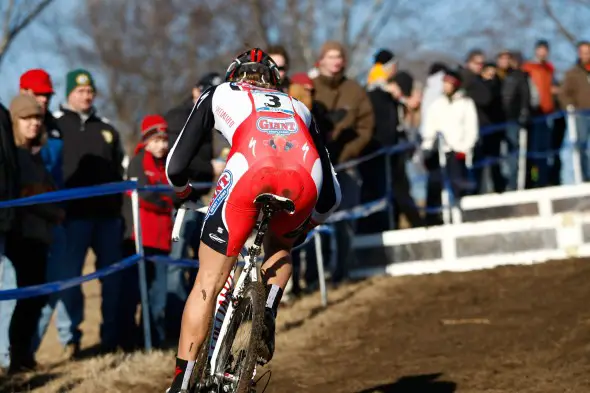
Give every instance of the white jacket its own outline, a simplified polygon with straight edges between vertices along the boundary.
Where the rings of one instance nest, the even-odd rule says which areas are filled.
[[[477,113],[475,105],[472,99],[464,95],[463,91],[457,91],[450,99],[446,96],[442,96],[436,99],[428,109],[423,129],[423,139],[422,148],[426,150],[432,150],[436,141],[437,132],[441,132],[446,142],[444,149],[445,152],[453,151],[467,154],[471,152],[478,138],[479,128]]]
[[[426,119],[428,111],[433,102],[439,98],[444,95],[443,88],[444,83],[443,80],[445,75],[445,71],[440,71],[436,73],[431,75],[427,78],[423,92],[421,106],[421,118],[422,120]]]

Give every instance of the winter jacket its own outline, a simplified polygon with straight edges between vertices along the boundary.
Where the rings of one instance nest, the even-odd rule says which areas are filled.
[[[590,109],[590,72],[582,65],[578,63],[566,72],[560,93],[559,98],[560,103],[563,108],[567,108],[570,104],[577,109]]]
[[[314,79],[315,99],[327,109],[329,119],[334,125],[328,136],[329,143],[327,147],[335,163],[341,163],[358,157],[371,140],[374,128],[374,115],[370,100],[361,86],[353,80],[347,78],[342,74],[332,77],[321,75]]]
[[[505,76],[502,87],[502,103],[507,121],[517,121],[522,125],[526,124],[530,119],[531,107],[531,90],[529,84],[529,77],[524,71],[517,69],[510,69]]]
[[[8,110],[0,103],[0,201],[8,200],[18,198],[20,189],[19,184],[19,169],[17,155],[17,150],[14,141],[11,118]],[[4,234],[9,231],[13,222],[15,212],[13,208],[4,208],[0,210],[0,235]]]
[[[483,81],[491,95],[490,103],[482,108],[488,123],[492,125],[500,124],[505,122],[505,117],[504,110],[502,102],[502,84],[499,78],[495,77],[494,79],[488,80]]]
[[[427,78],[423,92],[422,100],[420,109],[421,113],[422,124],[424,124],[424,119],[426,118],[428,109],[433,102],[444,94],[443,90],[445,71],[440,71],[436,73],[431,75]]]
[[[399,121],[398,110],[399,102],[393,98],[391,94],[380,87],[377,87],[367,92],[373,108],[375,120],[375,126],[372,140],[373,139],[380,147],[385,146],[391,146],[398,143],[399,135],[398,131]]]
[[[44,123],[48,138],[46,143],[41,150],[41,156],[45,164],[46,168],[51,175],[58,189],[64,188],[63,171],[63,147],[62,134],[55,119],[51,113],[47,112]]]
[[[555,109],[553,97],[551,91],[554,79],[554,66],[548,62],[542,62],[531,61],[533,62],[528,62],[523,65],[522,69],[529,74],[538,91],[540,100],[540,107],[535,109],[541,113],[546,114],[552,113]]]
[[[171,248],[171,236],[173,223],[172,218],[173,200],[170,195],[162,192],[143,191],[139,193],[139,216],[141,224],[143,246],[162,250],[168,253]],[[137,177],[139,186],[154,185],[168,185],[165,169],[165,159],[161,160],[155,159],[153,155],[142,148],[130,161],[128,169],[128,178],[132,178]],[[127,198],[130,198],[131,193],[127,193]],[[131,235],[131,239],[135,239],[135,235]],[[129,228],[133,226],[128,224]]]
[[[13,230],[21,236],[28,239],[33,239],[49,245],[52,240],[52,230],[54,226],[62,216],[61,210],[56,204],[50,203],[44,203],[21,207],[17,208],[17,221],[14,226]],[[18,162],[21,169],[20,174],[20,197],[26,197],[56,190],[55,185],[39,153],[34,154],[24,148],[18,148],[17,151]]]
[[[437,131],[443,134],[445,142],[445,152],[453,151],[466,154],[470,152],[476,144],[479,133],[479,127],[476,107],[472,99],[460,90],[451,97],[446,96],[442,96],[433,102],[428,111],[425,121],[422,148],[425,150],[433,150],[435,146]]]
[[[58,126],[62,133],[63,149],[63,172],[65,188],[83,187],[122,181],[122,169],[123,151],[119,134],[109,122],[104,118],[97,116],[94,110],[85,116],[62,106],[54,115]],[[69,201],[67,205],[67,212],[68,218],[112,218],[119,217],[121,213],[122,195],[117,194]]]
[[[477,109],[478,121],[480,127],[488,126],[493,123],[489,117],[487,110],[493,99],[491,90],[481,77],[468,69],[465,68],[461,70],[462,82],[462,89],[468,97],[472,99]]]
[[[191,162],[188,169],[190,172],[190,179],[197,182],[211,182],[213,179],[213,169],[211,163],[213,156],[213,131],[207,133],[203,137],[201,146],[197,153]],[[169,143],[171,148],[175,143],[183,128],[194,106],[192,99],[191,99],[167,112],[164,116],[168,124]]]

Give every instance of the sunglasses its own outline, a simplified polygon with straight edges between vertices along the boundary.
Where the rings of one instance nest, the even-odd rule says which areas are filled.
[[[287,71],[287,67],[285,66],[277,66],[277,69],[280,71]]]

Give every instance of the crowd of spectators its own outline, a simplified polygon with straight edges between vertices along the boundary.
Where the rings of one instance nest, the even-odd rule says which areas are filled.
[[[557,81],[547,41],[537,41],[532,59],[525,62],[521,53],[505,50],[490,58],[480,50],[471,50],[461,66],[433,62],[426,81],[415,81],[410,71],[399,70],[398,58],[389,50],[379,50],[364,85],[346,76],[347,52],[341,43],[329,40],[322,47],[311,71],[291,74],[288,51],[279,44],[266,49],[281,70],[281,89],[304,103],[315,117],[335,166],[408,141],[410,148],[388,157],[383,154],[338,172],[343,197],[340,209],[344,210],[385,197],[394,205],[393,218],[385,210],[356,221],[340,221],[334,225],[337,259],[330,276],[335,285],[348,278],[348,267],[355,262],[351,247],[354,234],[379,232],[404,226],[417,227],[441,224],[441,216],[437,212],[425,214],[413,199],[407,162],[421,166],[428,173],[426,207],[441,205],[442,165],[446,168],[455,196],[517,190],[518,169],[526,172],[526,189],[561,184],[559,151],[565,135],[564,115],[537,119],[563,109],[590,110],[590,42],[579,43],[578,62],[566,73],[562,84]],[[48,110],[54,91],[51,77],[42,69],[32,69],[21,75],[19,93],[7,108],[0,104],[0,201],[66,188],[90,186],[136,178],[140,185],[166,185],[165,159],[202,91],[223,81],[220,73],[208,73],[188,91],[186,101],[163,113],[146,115],[141,124],[141,141],[126,157],[120,135],[113,125],[96,111],[94,103],[98,91],[91,73],[81,68],[66,73],[65,101],[54,114]],[[7,209],[0,209],[0,290],[46,283],[80,276],[90,248],[98,270],[136,253],[130,193]],[[0,301],[0,367],[16,372],[35,367],[35,355],[53,315],[66,360],[79,356],[85,301],[80,286],[53,294],[14,301]],[[143,340],[136,317],[139,298],[137,267],[102,278],[100,351],[134,350]],[[169,194],[141,191],[139,205],[145,255],[169,255],[175,259],[196,257],[202,217],[195,212],[187,212],[180,240],[172,244],[169,237],[179,201]],[[195,276],[195,270],[148,262],[149,315],[155,346],[174,345],[184,304]],[[214,183],[223,169],[229,145],[212,131],[190,165],[192,181]],[[292,294],[302,293],[301,280],[309,291],[317,287],[316,252],[309,244],[303,253],[295,252]],[[522,129],[528,134],[526,150],[534,153],[522,169],[514,152],[520,149]],[[587,117],[577,116],[579,140],[586,141],[590,133]],[[590,180],[590,164],[584,143],[582,154],[584,181]],[[322,239],[326,262],[331,258],[328,238]],[[201,191],[204,204],[211,199],[211,190]],[[304,273],[301,269],[302,253],[307,263]],[[491,162],[488,166],[474,165],[484,160]],[[437,144],[439,133],[445,144]]]

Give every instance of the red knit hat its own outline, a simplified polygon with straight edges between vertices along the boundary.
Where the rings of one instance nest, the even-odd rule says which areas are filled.
[[[41,69],[31,69],[22,74],[20,78],[20,88],[26,90],[31,90],[35,94],[54,94],[54,92],[50,76],[47,72]]]
[[[162,116],[158,115],[148,115],[144,117],[141,126],[142,140],[145,141],[156,134],[160,134],[167,135],[168,125],[166,121]]]

